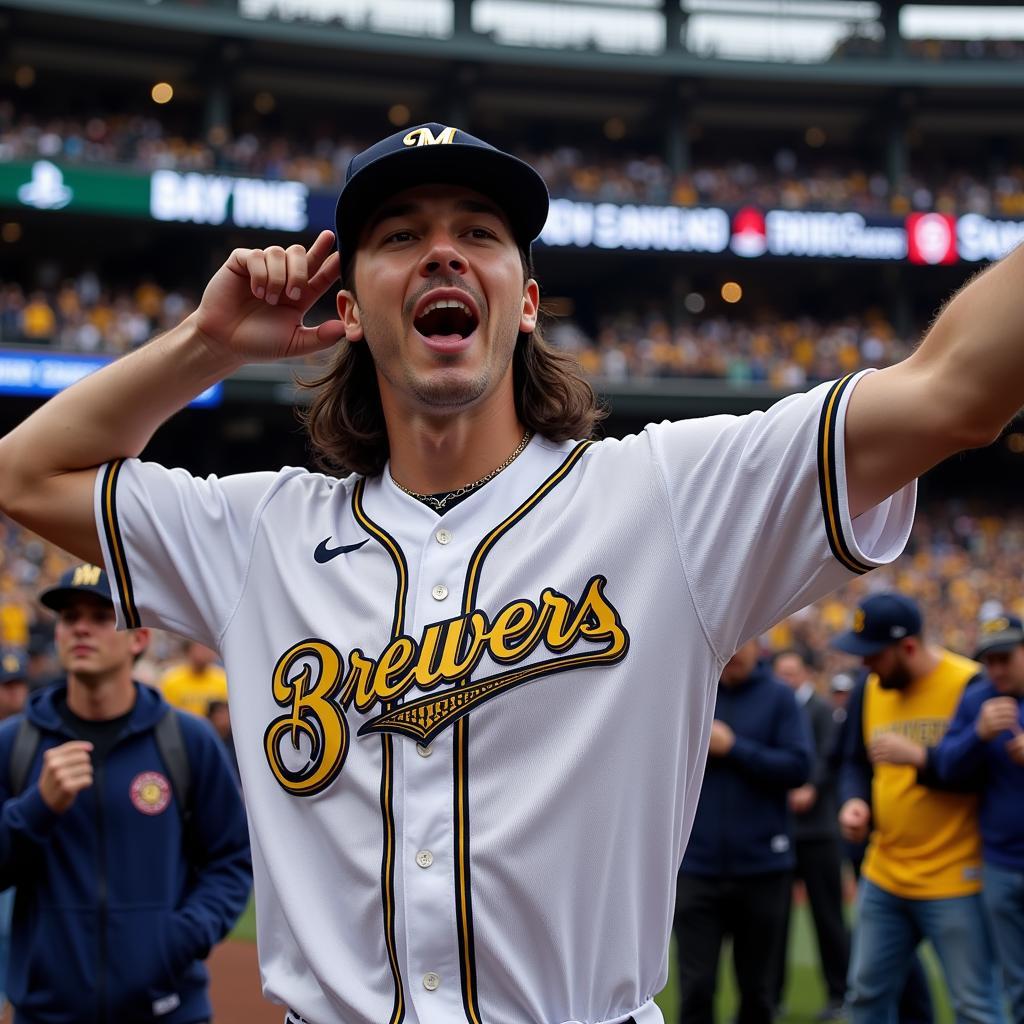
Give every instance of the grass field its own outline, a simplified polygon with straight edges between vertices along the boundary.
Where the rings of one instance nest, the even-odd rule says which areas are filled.
[[[790,941],[788,982],[783,1011],[778,1024],[810,1024],[825,1002],[825,992],[818,966],[816,945],[809,913],[805,905],[797,905],[794,910]],[[732,972],[730,951],[727,947],[723,952],[718,995],[716,1019],[723,1024],[732,1021],[736,1010],[736,991]],[[924,957],[931,979],[936,1012],[936,1024],[952,1024],[952,1015],[936,961],[927,948]],[[657,999],[668,1024],[677,1024],[678,1006],[675,973],[675,957],[673,948],[668,984]],[[255,942],[255,918],[252,900],[232,934],[232,938]]]

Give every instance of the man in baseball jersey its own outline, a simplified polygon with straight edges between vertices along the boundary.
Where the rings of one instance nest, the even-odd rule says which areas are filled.
[[[547,218],[547,190],[534,169],[456,127],[430,123],[385,139],[352,159],[337,210],[338,255],[328,231],[310,245],[233,251],[183,324],[56,397],[0,441],[0,508],[80,556],[104,559],[116,583],[121,624],[165,626],[218,649],[227,669],[238,760],[250,813],[264,990],[311,1024],[557,1024],[661,1020],[653,997],[666,981],[675,879],[699,795],[720,670],[739,645],[798,608],[899,553],[911,528],[916,476],[958,449],[990,442],[1024,401],[1023,253],[1007,258],[954,300],[914,356],[898,366],[825,384],[758,414],[659,424],[625,440],[590,441],[597,415],[591,390],[541,338],[529,247]],[[356,471],[343,479],[295,469],[204,479],[136,459],[157,427],[201,391],[247,362],[305,355],[336,349],[306,422],[324,462]],[[336,319],[306,327],[302,318],[341,274]]]

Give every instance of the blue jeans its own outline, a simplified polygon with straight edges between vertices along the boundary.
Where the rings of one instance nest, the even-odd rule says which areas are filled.
[[[1004,987],[1015,1024],[1024,1024],[1024,874],[986,863],[983,869],[984,890],[982,894],[1002,972]]]
[[[898,999],[916,948],[923,937],[930,941],[942,965],[957,1024],[1004,1024],[993,948],[980,895],[933,900],[909,899],[894,896],[862,877],[858,901],[858,915],[853,937],[848,993],[851,1024],[896,1024]]]

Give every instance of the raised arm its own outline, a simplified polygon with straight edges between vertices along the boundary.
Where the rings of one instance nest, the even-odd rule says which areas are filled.
[[[964,287],[948,304],[915,353],[901,363],[862,378],[851,397],[846,418],[846,473],[851,514],[857,517],[947,457],[965,449],[990,444],[1024,404],[1024,254],[1023,245]]]
[[[54,397],[0,441],[0,510],[30,529],[84,559],[99,563],[101,556],[93,509],[93,490],[97,467],[113,458],[138,456],[160,425],[214,383],[224,378],[244,363],[300,356],[332,346],[344,336],[343,323],[332,319],[316,327],[303,327],[303,316],[337,278],[339,265],[331,231],[322,232],[310,248],[236,249],[208,284],[198,309],[174,329]]]

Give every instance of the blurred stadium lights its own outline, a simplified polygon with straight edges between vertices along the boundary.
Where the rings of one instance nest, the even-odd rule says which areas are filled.
[[[908,4],[901,9],[900,22],[901,34],[907,38],[993,39],[1024,39],[1024,6],[991,6],[984,4],[953,4],[936,7],[934,3],[929,5],[921,4]]]
[[[278,18],[282,20],[297,20],[338,23],[347,29],[357,31],[383,32],[444,38],[451,35],[453,27],[453,10],[451,0],[416,0],[415,4],[404,0],[238,0],[238,13],[244,17],[255,19]]]
[[[742,300],[743,294],[743,289],[736,281],[726,281],[721,288],[721,297],[726,303],[733,304],[737,304]]]
[[[656,0],[637,0],[633,2],[601,3],[587,0],[476,0],[473,7],[473,28],[502,44],[551,48],[585,48],[624,53],[658,53],[663,51],[665,38],[664,20]]]
[[[151,96],[154,102],[161,105],[167,104],[173,99],[174,93],[173,87],[168,82],[156,82],[151,89]]]

